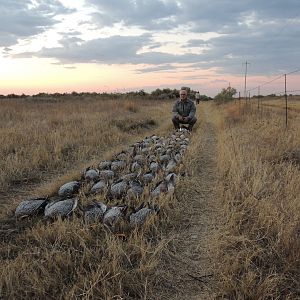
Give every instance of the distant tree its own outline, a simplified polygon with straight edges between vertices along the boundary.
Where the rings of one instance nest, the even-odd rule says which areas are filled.
[[[179,96],[179,90],[175,89],[174,90],[173,88],[172,93],[174,97],[174,98],[178,98]]]
[[[148,94],[142,89],[140,90],[139,90],[137,94],[140,96],[145,96]]]
[[[224,103],[230,101],[231,101],[235,98],[232,97],[237,93],[236,89],[229,86],[229,87],[221,89],[223,90],[215,96],[214,99],[217,103]]]
[[[9,94],[8,93],[7,98],[11,99],[12,98],[19,98],[19,96],[13,93],[11,94]]]
[[[162,92],[162,90],[158,88],[157,89],[151,92],[151,96],[155,97],[159,96]]]
[[[208,101],[212,100],[212,98],[207,96],[208,95],[200,95],[200,101]]]

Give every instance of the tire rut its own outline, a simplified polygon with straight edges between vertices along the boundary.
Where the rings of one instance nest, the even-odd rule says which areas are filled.
[[[176,196],[181,207],[181,227],[173,242],[173,248],[170,252],[163,267],[159,272],[161,279],[160,284],[163,288],[158,288],[157,292],[156,299],[214,299],[216,296],[216,288],[214,272],[213,244],[212,240],[217,230],[220,217],[216,196],[217,170],[216,155],[217,147],[216,130],[214,124],[209,120],[210,116],[205,103],[203,116],[204,121],[201,125],[202,129],[200,133],[195,133],[194,139],[199,154],[193,159],[192,176],[186,177],[179,183]]]

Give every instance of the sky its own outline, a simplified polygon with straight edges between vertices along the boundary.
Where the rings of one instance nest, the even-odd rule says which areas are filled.
[[[149,92],[158,88],[178,88],[188,86],[208,96],[214,96],[223,88],[230,86],[244,94],[246,65],[247,60],[247,89],[251,90],[252,95],[258,93],[257,86],[261,85],[260,94],[278,93],[284,91],[284,77],[271,81],[283,74],[298,71],[287,75],[287,91],[300,91],[300,49],[300,0],[174,0],[0,0],[0,94],[29,94],[62,92],[122,92],[144,90]]]

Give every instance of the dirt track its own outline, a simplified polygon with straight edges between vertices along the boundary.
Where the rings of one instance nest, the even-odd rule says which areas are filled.
[[[180,182],[177,191],[176,196],[181,207],[181,229],[175,237],[168,259],[159,271],[162,280],[157,291],[156,299],[214,299],[216,296],[216,290],[214,269],[212,253],[213,239],[220,221],[215,189],[217,178],[216,154],[217,148],[217,142],[214,124],[210,120],[210,116],[208,104],[202,104],[204,107],[198,115],[203,121],[194,134],[193,143],[197,150],[197,154],[193,161],[189,176]]]

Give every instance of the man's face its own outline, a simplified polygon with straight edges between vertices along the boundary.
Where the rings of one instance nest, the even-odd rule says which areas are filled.
[[[186,101],[187,99],[187,91],[185,90],[180,90],[180,98],[182,101]]]

